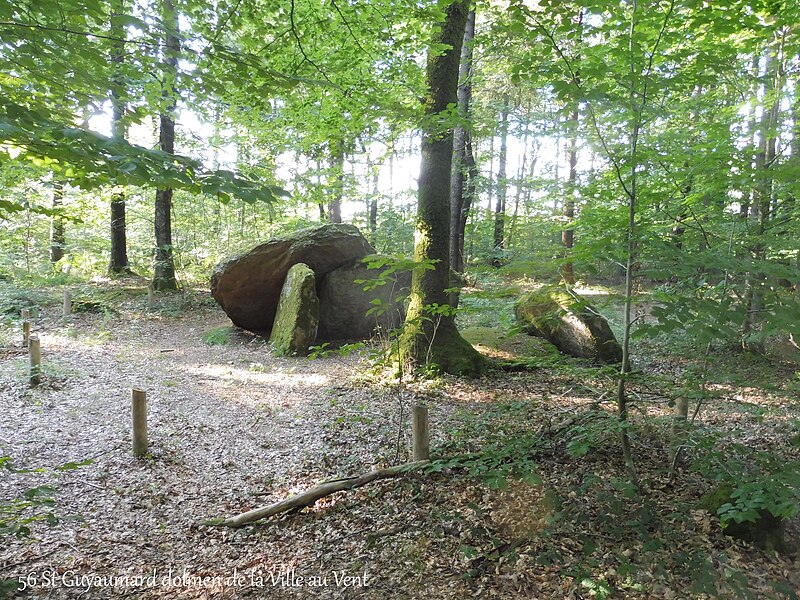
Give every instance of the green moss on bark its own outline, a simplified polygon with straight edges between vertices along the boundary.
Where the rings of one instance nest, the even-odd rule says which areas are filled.
[[[478,377],[487,372],[487,360],[468,342],[461,336],[456,327],[452,315],[433,315],[425,314],[420,304],[412,299],[406,322],[406,326],[400,340],[401,357],[404,362],[409,361],[415,365],[424,365],[434,367],[443,372],[461,376]]]

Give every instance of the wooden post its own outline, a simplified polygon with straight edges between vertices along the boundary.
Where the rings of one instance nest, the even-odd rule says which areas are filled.
[[[23,341],[23,345],[26,349],[29,345],[30,331],[31,326],[30,321],[30,309],[22,309],[21,311],[22,325]]]
[[[135,457],[142,457],[146,456],[148,449],[147,414],[147,409],[146,392],[139,389],[131,389],[132,404],[133,444],[133,453]]]
[[[40,341],[37,335],[31,335],[28,340],[29,362],[29,380],[30,386],[37,386],[41,381],[41,352]]]
[[[72,298],[70,290],[65,289],[63,293],[63,316],[70,316],[72,313]]]
[[[154,288],[152,283],[149,283],[147,290],[147,309],[152,311],[155,307],[156,302],[155,301],[155,293]]]
[[[412,422],[412,435],[413,461],[430,460],[430,448],[428,418],[428,411],[425,406],[417,405],[413,407]]]

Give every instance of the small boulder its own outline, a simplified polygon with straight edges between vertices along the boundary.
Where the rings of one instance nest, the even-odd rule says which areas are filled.
[[[388,266],[370,269],[363,258],[333,270],[323,277],[319,287],[320,309],[319,340],[369,339],[380,331],[386,332],[399,326],[405,317],[404,300],[411,285],[411,271],[396,271],[388,275],[385,284],[373,287],[367,283],[380,278],[381,274],[389,270]],[[379,305],[382,309],[366,314]]]
[[[211,293],[235,325],[248,330],[258,332],[269,332],[272,328],[280,293],[288,272],[294,264],[305,263],[320,279],[328,272],[375,252],[373,248],[356,227],[348,224],[328,224],[322,226],[300,230],[280,238],[273,239],[257,246],[247,253],[230,259],[217,265],[211,277]]]
[[[769,552],[786,552],[787,548],[785,537],[785,520],[775,516],[767,510],[763,509],[758,511],[757,516],[754,520],[738,522],[731,520],[724,524],[723,531],[725,535],[751,543]],[[707,511],[713,515],[717,516],[721,508],[726,505],[735,504],[737,500],[731,496],[735,490],[735,486],[729,483],[721,483],[712,489],[701,498],[698,507]]]
[[[555,345],[561,352],[575,357],[590,358],[607,363],[616,363],[622,361],[622,350],[606,320],[599,312],[573,292],[558,287],[543,287],[521,298],[515,306],[515,313],[519,322],[526,327],[529,334],[545,338]]]
[[[280,294],[276,315],[272,329],[270,341],[276,354],[282,356],[307,354],[309,347],[316,339],[319,319],[319,302],[316,292],[316,280],[314,272],[305,264],[299,263],[290,267]]]

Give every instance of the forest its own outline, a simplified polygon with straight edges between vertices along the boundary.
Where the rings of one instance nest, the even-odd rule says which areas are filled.
[[[126,0],[0,0],[0,598],[291,598],[796,599],[800,593],[800,27],[800,4],[787,0]]]

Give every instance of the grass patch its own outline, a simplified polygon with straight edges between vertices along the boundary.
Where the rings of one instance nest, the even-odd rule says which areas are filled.
[[[202,334],[202,339],[206,344],[213,345],[228,345],[230,342],[235,332],[235,328],[230,326],[222,326],[207,331]]]

